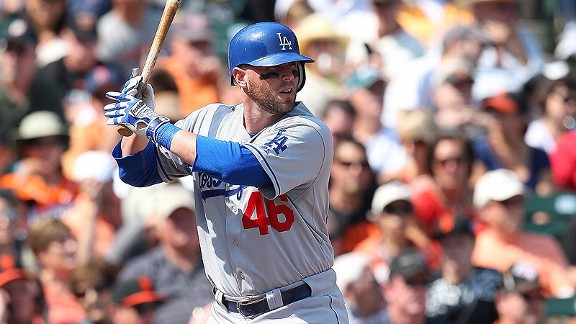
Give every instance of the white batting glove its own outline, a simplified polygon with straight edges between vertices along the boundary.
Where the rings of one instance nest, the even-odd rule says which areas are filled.
[[[143,76],[136,76],[130,78],[124,85],[122,92],[123,94],[132,96],[140,98],[147,106],[153,110],[155,110],[155,99],[153,87],[148,83],[142,86],[139,94],[138,90],[139,86],[142,82]]]
[[[139,135],[144,135],[150,140],[155,142],[155,136],[157,128],[162,125],[169,122],[169,118],[165,116],[155,113],[153,109],[148,106],[144,101],[126,93],[109,92],[105,95],[110,99],[117,101],[116,103],[107,104],[104,109],[108,125],[123,125],[129,128],[130,130]]]

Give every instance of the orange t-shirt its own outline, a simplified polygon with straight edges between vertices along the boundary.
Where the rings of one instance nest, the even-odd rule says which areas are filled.
[[[86,237],[90,228],[88,227],[89,221],[88,217],[93,213],[94,206],[86,195],[81,194],[74,202],[73,206],[62,214],[62,220],[70,229],[76,239]],[[100,213],[96,217],[94,229],[94,233],[93,250],[96,255],[101,256],[105,256],[109,251],[113,244],[116,232],[116,227],[108,220],[106,216]]]
[[[505,272],[515,263],[519,261],[528,262],[535,266],[538,270],[540,281],[546,295],[551,297],[562,298],[574,292],[574,287],[569,279],[568,268],[568,262],[561,248],[554,238],[544,235],[536,233],[521,233],[519,237],[513,242],[507,242],[498,237],[494,231],[488,228],[477,234],[476,244],[472,254],[472,261],[475,266],[490,268],[501,272]]]
[[[168,58],[161,62],[161,67],[165,69],[173,77],[178,89],[178,94],[180,101],[180,108],[183,115],[186,116],[193,111],[206,105],[220,100],[218,84],[218,80],[210,80],[204,77],[191,77],[186,74],[185,69],[179,61],[169,56]]]
[[[43,290],[47,306],[48,306],[48,322],[54,324],[78,324],[86,317],[86,313],[74,295],[53,284],[48,283],[43,285]]]
[[[406,5],[398,12],[398,22],[407,32],[417,38],[424,46],[428,46],[435,41],[439,40],[442,34],[452,27],[457,24],[469,25],[475,21],[474,17],[470,11],[457,6],[453,4],[447,3],[443,9],[443,18],[439,21],[432,21],[418,5]]]

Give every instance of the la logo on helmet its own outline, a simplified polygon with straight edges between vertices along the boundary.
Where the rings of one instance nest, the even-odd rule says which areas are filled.
[[[290,51],[291,49],[292,51],[292,42],[286,36],[282,36],[282,33],[278,32],[277,34],[280,42],[279,44],[282,48],[280,49],[285,50],[286,50],[286,45]]]

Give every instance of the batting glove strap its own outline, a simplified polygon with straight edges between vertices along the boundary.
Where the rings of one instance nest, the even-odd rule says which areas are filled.
[[[165,116],[159,115],[157,117],[151,120],[146,129],[146,134],[147,138],[153,142],[158,144],[170,150],[174,135],[181,129],[171,124],[169,118]]]

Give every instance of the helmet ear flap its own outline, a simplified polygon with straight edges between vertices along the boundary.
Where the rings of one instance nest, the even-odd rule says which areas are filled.
[[[304,87],[306,79],[306,76],[304,62],[299,62],[299,70],[298,68],[299,76],[299,82],[297,88],[297,92],[298,92]]]

